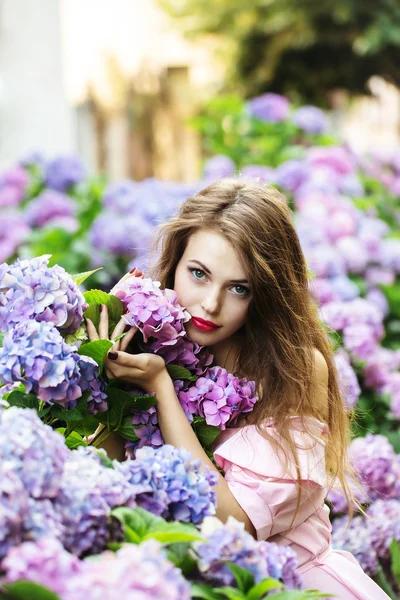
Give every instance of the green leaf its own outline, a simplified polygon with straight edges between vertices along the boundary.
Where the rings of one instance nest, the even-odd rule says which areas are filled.
[[[37,410],[39,409],[39,401],[37,397],[33,394],[27,394],[16,390],[11,392],[7,398],[7,402],[12,406],[15,406],[25,408],[33,408]]]
[[[108,386],[107,393],[109,410],[101,413],[97,413],[96,418],[99,422],[106,425],[108,429],[114,430],[121,427],[124,417],[130,414],[132,408],[140,410],[146,410],[157,403],[154,396],[134,396],[125,391],[113,386]]]
[[[89,356],[95,360],[99,366],[99,373],[101,374],[103,370],[104,365],[104,361],[108,352],[114,343],[109,340],[103,339],[98,340],[94,341],[83,344],[79,347],[78,352],[81,355]]]
[[[75,431],[74,431],[70,433],[70,435],[66,438],[65,442],[68,448],[72,450],[75,449],[80,446],[87,446],[87,444],[83,439],[81,435]]]
[[[94,324],[97,330],[100,316],[99,309],[99,304],[105,304],[108,310],[109,324],[109,332],[112,332],[124,312],[124,307],[122,301],[118,298],[101,290],[91,290],[84,293],[84,296],[89,305],[84,314],[84,318],[89,318]]]
[[[261,581],[250,589],[247,595],[247,600],[261,600],[267,593],[273,589],[281,588],[283,587],[283,583],[277,580],[270,578],[268,578]]]
[[[391,566],[391,570],[394,577],[398,585],[400,586],[400,546],[398,542],[394,539],[393,539],[390,546]]]
[[[169,544],[182,542],[201,541],[205,539],[201,536],[199,532],[193,525],[177,522],[167,522],[163,520],[161,521],[157,521],[152,523],[144,537],[143,540],[151,539],[155,539],[164,544]]]
[[[227,565],[231,570],[234,576],[239,590],[245,594],[253,587],[255,582],[253,574],[247,570],[231,562],[226,562]]]
[[[190,543],[184,542],[179,542],[168,545],[167,554],[168,558],[174,565],[180,569],[186,578],[192,574],[197,568],[197,562],[193,555],[190,552]]]
[[[58,405],[53,405],[51,412],[52,417],[59,419],[67,423],[81,421],[82,419],[82,415],[78,409],[76,408],[68,410]]]
[[[3,343],[3,342],[5,335],[4,333],[0,333],[0,347],[2,347]]]
[[[121,437],[127,440],[132,441],[137,441],[138,439],[132,424],[132,418],[133,417],[129,416],[124,417],[120,426],[116,431]]]
[[[178,379],[183,380],[196,381],[198,376],[192,374],[189,370],[183,367],[176,365],[171,364],[167,366],[167,370],[170,376],[174,380]]]
[[[139,543],[142,541],[152,525],[157,521],[166,522],[160,517],[158,517],[143,509],[139,508],[134,509],[125,507],[118,507],[112,510],[111,514],[119,520],[124,527],[126,540],[135,543]]]
[[[230,600],[246,600],[246,594],[241,591],[233,587],[229,586],[223,586],[218,588],[218,592],[226,598]]]
[[[83,272],[78,274],[74,274],[73,273],[72,278],[78,286],[80,285],[88,278],[93,274],[100,270],[104,267],[99,267],[99,268],[89,271]]]
[[[218,427],[207,424],[203,418],[202,421],[199,421],[192,423],[193,430],[195,431],[196,435],[200,442],[203,447],[206,447],[212,444],[219,435],[220,435],[221,431]]]
[[[11,583],[6,583],[2,584],[3,588],[8,592],[7,598],[11,600],[60,600],[58,595],[52,591],[34,582],[23,580],[22,580]]]
[[[93,434],[96,430],[99,424],[99,422],[94,415],[87,415],[77,424],[74,430],[82,436],[87,437]]]
[[[222,596],[215,591],[213,587],[205,584],[191,584],[191,598],[198,598],[202,600],[221,600]]]

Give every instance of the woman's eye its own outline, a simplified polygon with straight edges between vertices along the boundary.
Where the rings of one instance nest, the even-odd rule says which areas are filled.
[[[241,285],[240,285],[233,286],[233,290],[234,288],[236,294],[242,296],[247,296],[250,294],[250,290],[246,287]]]
[[[205,275],[204,271],[200,269],[194,268],[196,269],[190,269],[190,271],[196,280],[197,279],[203,279]]]

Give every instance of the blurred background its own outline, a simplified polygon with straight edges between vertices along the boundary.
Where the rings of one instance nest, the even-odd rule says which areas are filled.
[[[4,166],[28,152],[39,149],[48,156],[59,152],[79,153],[90,172],[104,172],[112,179],[127,177],[141,179],[151,176],[179,181],[191,181],[199,177],[204,150],[199,132],[189,125],[190,119],[199,114],[209,99],[227,93],[249,98],[270,91],[282,94],[298,104],[314,104],[327,110],[335,133],[362,152],[372,148],[389,149],[398,145],[400,130],[400,18],[398,2],[348,1],[264,0],[218,0],[211,9],[208,0],[36,0],[0,0],[0,165]]]

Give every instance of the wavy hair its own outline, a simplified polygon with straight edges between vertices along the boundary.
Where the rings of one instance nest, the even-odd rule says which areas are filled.
[[[326,439],[326,466],[330,481],[339,480],[352,512],[353,496],[348,482],[353,470],[346,457],[346,449],[350,440],[350,417],[340,393],[331,344],[318,315],[318,310],[309,293],[309,274],[290,211],[284,198],[276,189],[235,179],[221,179],[185,200],[176,216],[161,226],[157,239],[160,255],[153,274],[164,287],[173,288],[176,267],[182,256],[189,238],[195,231],[204,228],[213,230],[229,241],[241,257],[248,276],[252,293],[235,371],[241,376],[255,381],[260,398],[245,424],[255,424],[262,435],[272,443],[285,469],[288,469],[287,454],[294,459],[299,487],[298,507],[301,493],[301,477],[296,446],[292,436],[289,415],[310,416],[321,420],[321,409],[313,384],[315,373],[315,348],[324,356],[328,370],[328,403],[325,421],[328,427]],[[259,426],[267,419],[271,419],[278,435],[271,437]],[[307,418],[302,421],[308,434],[314,435],[307,430]]]

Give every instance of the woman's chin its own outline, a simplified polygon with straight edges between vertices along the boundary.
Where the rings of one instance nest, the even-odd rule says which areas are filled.
[[[205,332],[198,329],[192,324],[190,322],[186,324],[186,332],[190,340],[196,343],[201,346],[210,346],[214,344],[218,341],[215,331]]]

